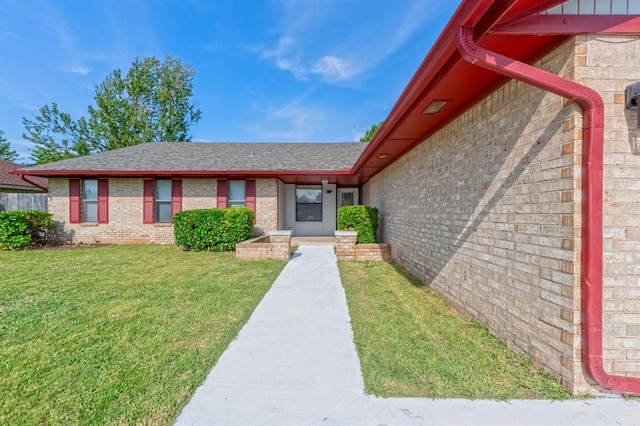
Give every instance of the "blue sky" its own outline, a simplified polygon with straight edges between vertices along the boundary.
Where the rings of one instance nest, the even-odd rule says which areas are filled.
[[[94,86],[115,69],[127,70],[136,57],[173,55],[195,68],[194,103],[202,112],[202,119],[191,129],[192,141],[277,142],[355,142],[372,124],[385,118],[405,86],[454,12],[459,2],[450,0],[404,0],[393,2],[386,0],[217,0],[0,0],[0,129],[25,160],[31,144],[23,139],[22,117],[31,118],[42,106],[53,102],[76,118],[87,114],[87,106],[93,103]]]

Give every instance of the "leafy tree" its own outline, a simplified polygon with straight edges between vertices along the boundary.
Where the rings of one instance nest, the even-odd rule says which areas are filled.
[[[95,106],[88,106],[88,118],[73,119],[69,114],[61,112],[56,104],[42,107],[39,114],[32,120],[22,118],[27,132],[24,137],[34,143],[35,147],[31,153],[31,158],[38,164],[150,142],[165,141],[190,141],[189,128],[200,119],[201,113],[192,104],[194,69],[188,65],[183,65],[179,59],[167,56],[163,63],[154,57],[136,58],[131,67],[124,75],[120,69],[115,70],[95,87]]]
[[[10,161],[14,161],[17,159],[18,155],[16,151],[11,149],[10,143],[4,136],[4,131],[0,129],[0,158]]]
[[[376,133],[383,123],[383,121],[380,122],[372,125],[369,130],[368,129],[364,136],[360,138],[360,142],[369,142],[374,137]]]
[[[31,157],[37,164],[41,164],[89,154],[99,150],[94,148],[94,144],[90,141],[90,137],[86,119],[82,117],[77,121],[73,120],[69,114],[59,111],[57,103],[52,103],[51,106],[46,105],[39,109],[39,113],[32,121],[23,117],[22,121],[27,133],[23,133],[23,137],[36,145],[31,151]]]

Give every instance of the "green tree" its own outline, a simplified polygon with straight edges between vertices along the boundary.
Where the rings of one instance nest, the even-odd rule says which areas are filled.
[[[23,117],[22,121],[27,133],[23,133],[24,138],[32,142],[35,146],[31,151],[31,157],[37,164],[41,164],[89,154],[93,152],[99,151],[90,140],[89,130],[86,119],[82,117],[76,121],[72,119],[71,115],[60,111],[56,103],[52,103],[51,106],[46,105],[41,108],[32,121]]]
[[[0,158],[10,161],[14,161],[17,159],[18,155],[16,151],[11,149],[10,142],[5,138],[3,130],[0,130]]]
[[[200,119],[202,113],[191,104],[195,72],[191,66],[182,64],[179,59],[167,56],[163,63],[154,57],[136,58],[131,67],[124,75],[120,69],[115,70],[95,87],[95,106],[88,106],[88,117],[75,120],[68,114],[61,112],[56,104],[42,107],[39,114],[31,120],[23,118],[23,123],[27,131],[23,136],[35,145],[31,152],[31,158],[38,164],[150,142],[165,141],[190,141],[189,128]]]
[[[369,142],[374,137],[376,133],[383,123],[383,121],[380,122],[372,125],[367,131],[364,136],[360,138],[360,142]]]

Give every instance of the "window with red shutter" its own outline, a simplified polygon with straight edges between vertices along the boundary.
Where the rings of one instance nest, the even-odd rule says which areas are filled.
[[[108,179],[98,179],[97,196],[98,211],[97,212],[97,219],[98,223],[105,224],[109,222],[108,199],[109,194],[108,193],[109,182]]]
[[[81,187],[81,179],[69,179],[69,223],[81,223],[81,199],[80,195]]]
[[[245,206],[253,211],[254,215],[254,225],[256,222],[256,180],[247,180],[245,184]]]
[[[172,181],[171,209],[171,217],[173,218],[174,215],[182,210],[182,180],[176,179]]]
[[[143,223],[148,224],[154,223],[154,193],[155,179],[145,179],[143,182]]]
[[[228,181],[225,179],[217,179],[217,208],[228,208]]]

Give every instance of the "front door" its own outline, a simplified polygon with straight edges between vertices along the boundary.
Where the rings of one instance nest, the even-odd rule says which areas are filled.
[[[345,206],[349,206],[358,205],[358,188],[341,188],[337,190],[337,207],[339,208]]]

